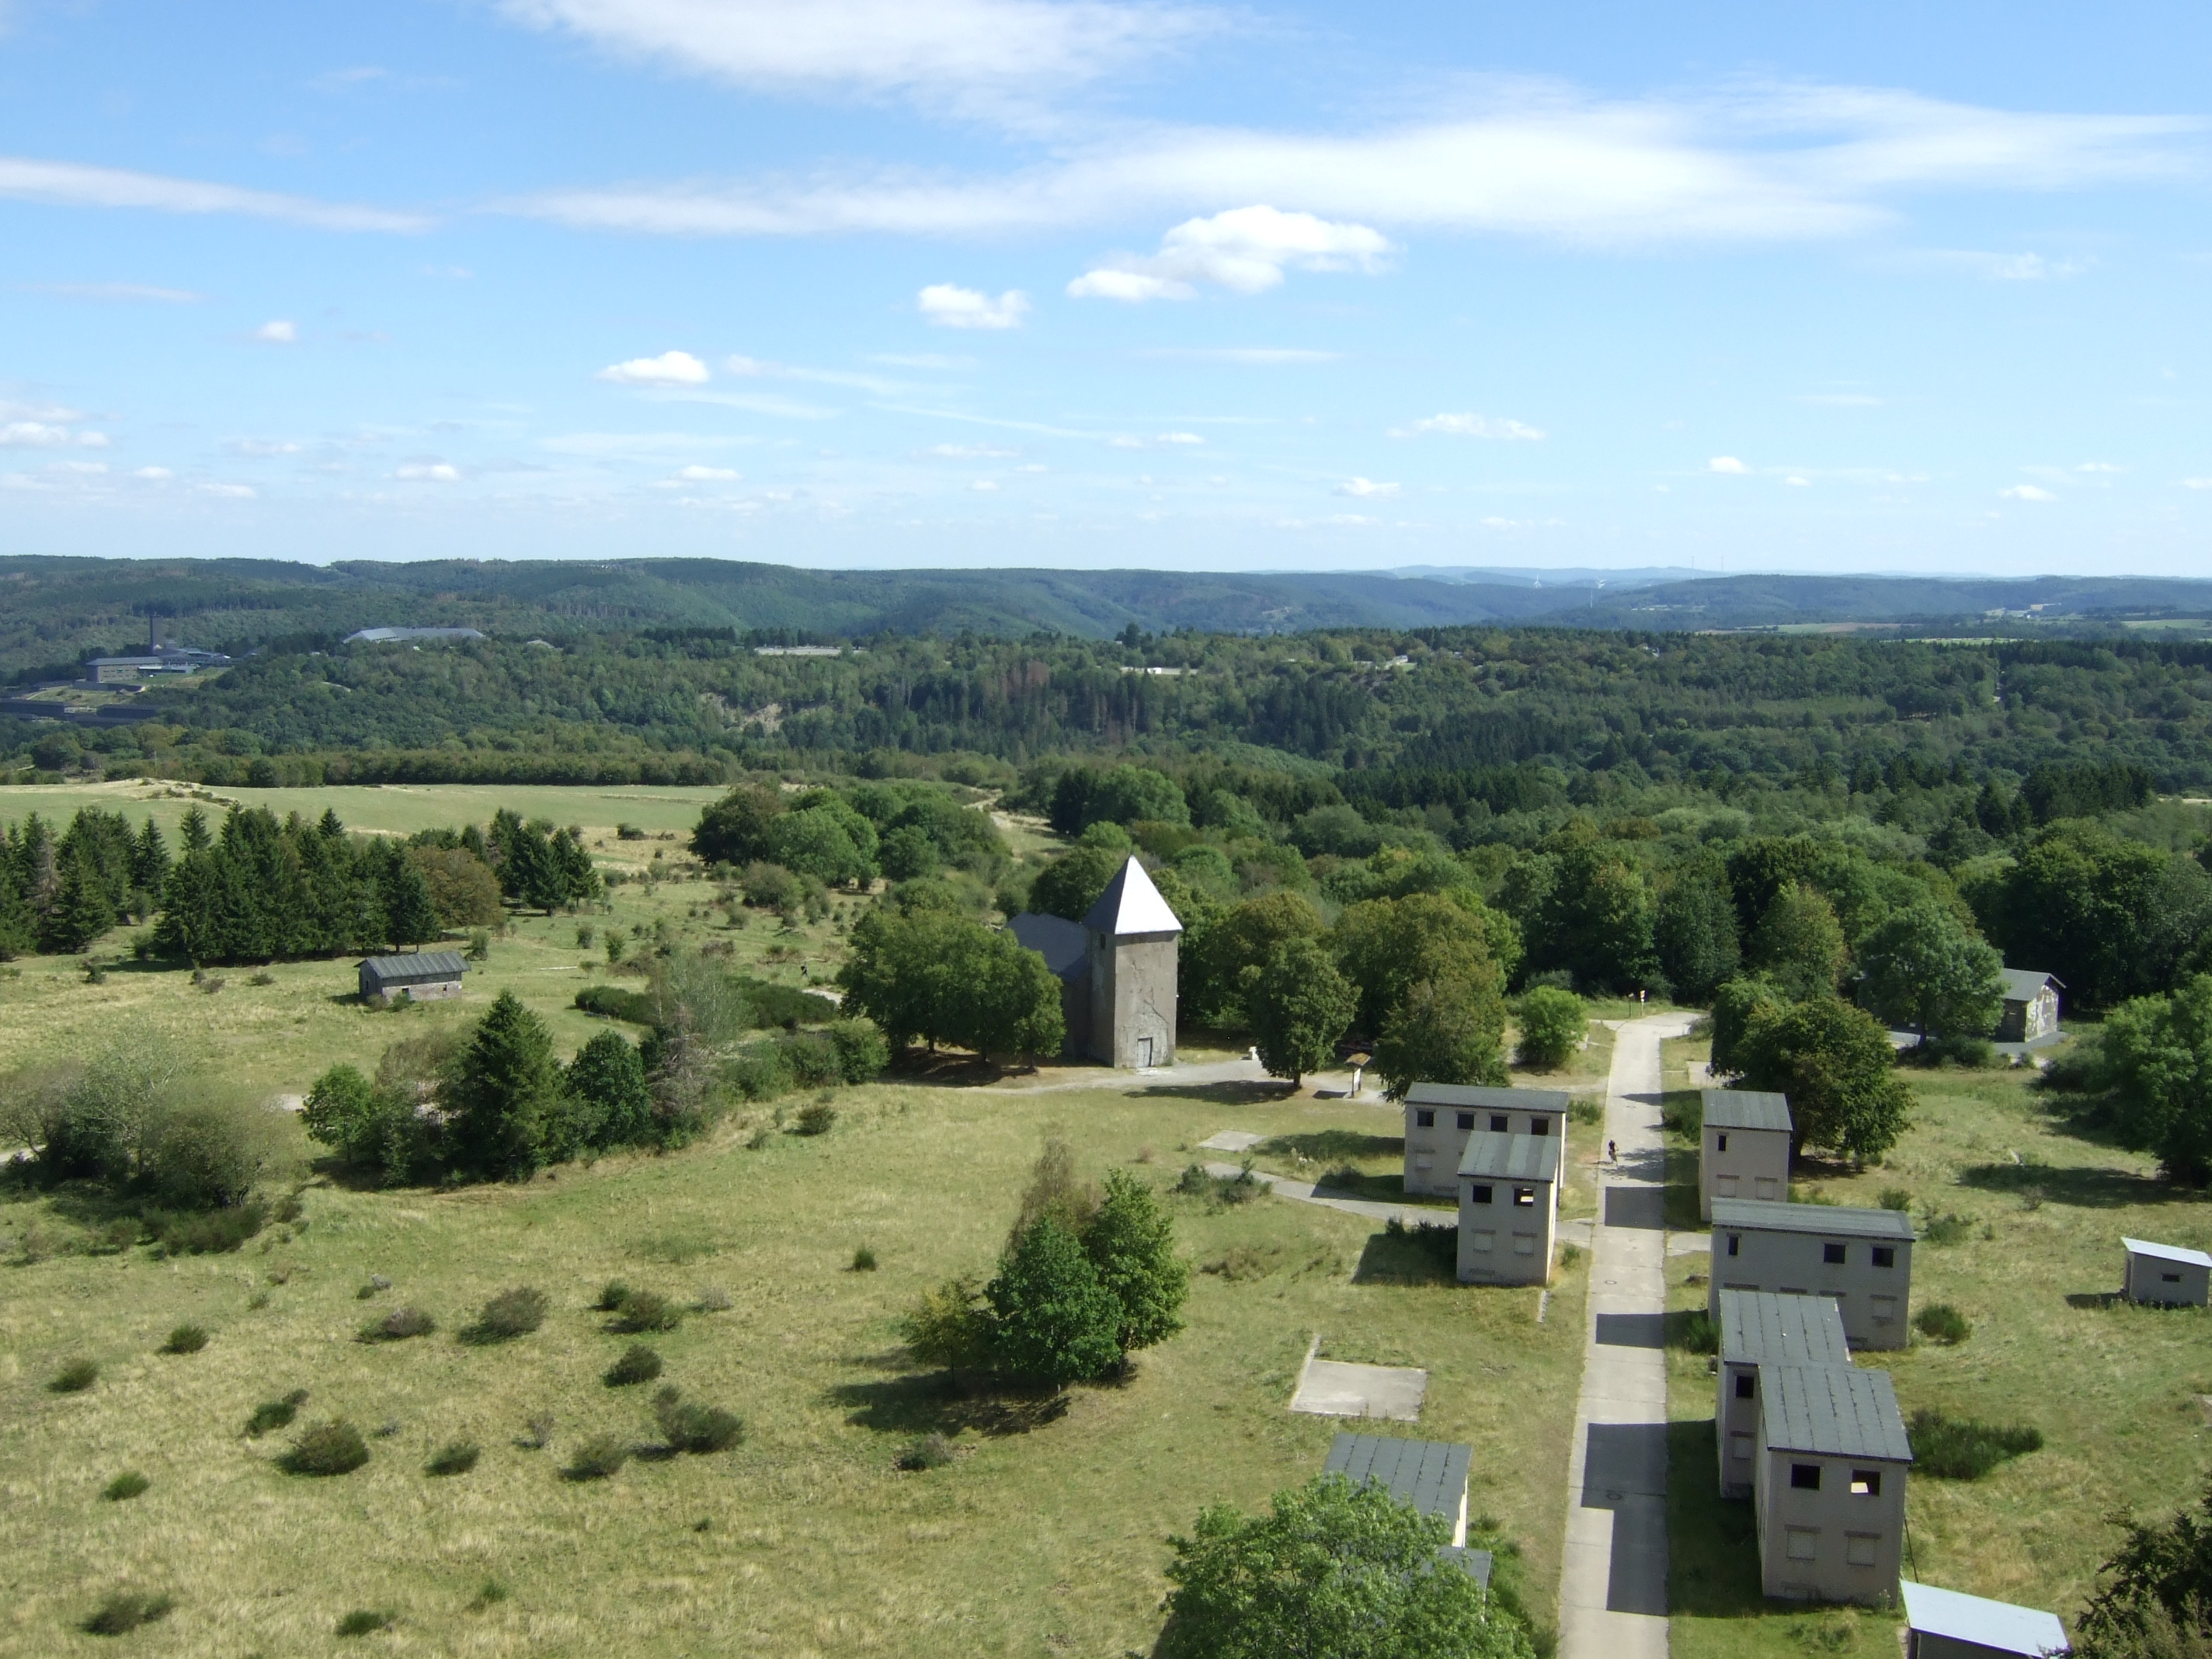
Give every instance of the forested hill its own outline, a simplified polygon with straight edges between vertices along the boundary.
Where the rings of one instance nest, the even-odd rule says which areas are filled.
[[[239,653],[273,643],[323,646],[361,627],[465,625],[511,639],[669,627],[721,628],[800,637],[858,638],[883,632],[1024,635],[1040,630],[1083,638],[1188,629],[1233,633],[1285,633],[1325,627],[1410,629],[1497,623],[1673,630],[1875,623],[1949,634],[2049,631],[2212,616],[2212,582],[2120,577],[1951,580],[1913,578],[1742,575],[1680,582],[1656,571],[1539,586],[1523,573],[1232,574],[1157,571],[937,570],[831,572],[716,560],[357,562],[321,567],[270,561],[136,561],[0,557],[0,681],[63,678],[87,656],[138,647],[154,615],[179,643]]]
[[[1235,763],[1285,775],[1346,774],[1346,790],[1396,792],[1395,805],[1462,807],[1479,795],[1499,811],[1539,771],[1546,794],[1607,787],[1851,789],[2017,783],[2041,767],[2126,765],[2162,792],[2212,786],[2212,643],[2142,641],[1927,643],[1838,636],[1629,633],[1528,628],[1321,631],[1285,637],[1188,633],[1110,641],[884,635],[823,655],[766,654],[722,629],[560,634],[555,640],[270,649],[203,684],[165,686],[139,699],[145,722],[88,733],[34,720],[0,720],[0,765],[20,780],[89,770],[196,777],[212,782],[718,781],[744,769],[939,769],[964,755],[1000,781],[1048,757],[1142,754],[1181,765]]]

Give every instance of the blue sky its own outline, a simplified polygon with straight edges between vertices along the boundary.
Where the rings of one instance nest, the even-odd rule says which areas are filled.
[[[2212,17],[2200,4],[1376,4],[997,0],[404,0],[348,7],[206,0],[0,0],[0,551],[332,557],[711,556],[822,565],[1021,564],[1343,569],[1419,564],[2212,574],[2212,229],[2206,220]]]

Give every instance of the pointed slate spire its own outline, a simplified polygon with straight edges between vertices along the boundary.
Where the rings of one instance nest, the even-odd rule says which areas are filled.
[[[1182,932],[1182,927],[1135,855],[1132,854],[1085,918],[1085,927],[1112,938]]]

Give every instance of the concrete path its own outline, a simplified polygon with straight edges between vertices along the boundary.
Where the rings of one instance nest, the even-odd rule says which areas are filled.
[[[1382,1223],[1395,1218],[1407,1227],[1421,1224],[1457,1225],[1456,1210],[1443,1206],[1402,1205],[1334,1196],[1316,1189],[1315,1185],[1255,1170],[1251,1178],[1275,1195],[1330,1208]],[[1235,1178],[1242,1173],[1242,1165],[1210,1162],[1202,1166],[1207,1174],[1219,1178]]]
[[[1571,1455],[1559,1617],[1559,1659],[1667,1659],[1668,1642],[1665,1498],[1667,1400],[1664,1335],[1666,1237],[1663,1218],[1663,1155],[1660,1127],[1661,1040],[1687,1033],[1690,1015],[1655,1015],[1619,1024],[1611,1066],[1604,1134],[1619,1146],[1619,1164],[1600,1164],[1599,1224],[1594,1230],[1586,1357]]]

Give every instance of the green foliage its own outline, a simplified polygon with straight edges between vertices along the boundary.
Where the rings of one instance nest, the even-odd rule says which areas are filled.
[[[100,1370],[96,1363],[86,1358],[77,1358],[66,1363],[50,1381],[47,1386],[50,1392],[59,1394],[82,1393],[90,1389],[97,1382]]]
[[[265,1401],[258,1406],[248,1419],[244,1431],[248,1438],[258,1438],[273,1430],[288,1426],[294,1421],[299,1408],[308,1397],[307,1390],[296,1389],[280,1399]]]
[[[357,1334],[356,1340],[366,1344],[398,1341],[428,1335],[436,1330],[436,1322],[427,1311],[410,1306],[403,1306],[365,1324]]]
[[[289,1474],[319,1478],[338,1476],[357,1470],[369,1461],[370,1451],[359,1431],[347,1420],[338,1418],[313,1425],[301,1435],[289,1449],[277,1459],[280,1467]]]
[[[1407,988],[1401,1003],[1388,1014],[1372,1059],[1375,1069],[1394,1095],[1401,1096],[1418,1081],[1501,1086],[1508,1081],[1502,1048],[1505,1012],[1495,972],[1474,979],[1448,974],[1441,980],[1419,981]]]
[[[1879,1016],[1895,1024],[1916,1029],[1923,1036],[1984,1038],[1996,1028],[2002,1006],[2002,958],[1950,910],[1929,899],[1893,912],[1861,940],[1859,955],[1865,978],[1860,998]]]
[[[1793,1001],[1834,994],[1850,954],[1834,908],[1821,892],[1802,881],[1783,889],[1765,908],[1750,937],[1746,955],[1750,965],[1773,982]]]
[[[441,1099],[449,1113],[447,1138],[455,1167],[482,1178],[510,1179],[527,1176],[543,1164],[565,1139],[569,1100],[549,1033],[542,1021],[508,991],[502,991],[476,1028]]]
[[[1972,1480],[1981,1479],[2005,1461],[2041,1449],[2045,1441],[2040,1431],[2030,1425],[1996,1425],[1970,1419],[1953,1418],[1934,1409],[1925,1408],[1914,1412],[1908,1426],[1916,1474],[1943,1480]]]
[[[209,1340],[209,1334],[204,1327],[191,1323],[181,1323],[172,1328],[162,1346],[162,1352],[174,1355],[185,1355],[198,1352],[205,1348]]]
[[[799,874],[835,886],[872,879],[878,873],[878,839],[874,827],[842,796],[831,791],[817,789],[798,797],[786,811],[773,819],[767,830],[768,859]]]
[[[1784,1093],[1790,1098],[1798,1145],[1826,1147],[1861,1163],[1879,1158],[1894,1144],[1910,1121],[1911,1094],[1894,1074],[1894,1054],[1884,1028],[1866,1012],[1825,995],[1792,1006],[1756,1008],[1733,1055],[1747,1089]]]
[[[544,1292],[531,1287],[514,1287],[498,1293],[486,1303],[475,1321],[459,1333],[463,1342],[484,1346],[513,1340],[538,1330],[550,1310],[550,1300]]]
[[[1037,874],[1029,890],[1029,904],[1032,910],[1080,922],[1127,862],[1127,852],[1095,846],[1079,846],[1054,860]]]
[[[728,865],[740,868],[769,857],[769,831],[785,810],[781,793],[770,788],[741,785],[704,811],[690,839],[690,848],[708,866]]]
[[[423,877],[438,928],[454,929],[496,927],[503,917],[499,878],[483,859],[463,846],[411,845],[406,856]]]
[[[975,1279],[958,1277],[926,1291],[899,1322],[899,1337],[918,1363],[952,1370],[979,1370],[992,1363],[993,1311]]]
[[[1735,908],[1723,869],[1715,861],[1705,859],[1678,872],[1659,897],[1654,920],[1654,943],[1661,969],[1680,1000],[1702,1005],[1739,971],[1741,957]]]
[[[1527,1631],[1467,1576],[1437,1558],[1451,1536],[1446,1522],[1397,1503],[1384,1487],[1322,1474],[1304,1486],[1276,1492],[1267,1515],[1249,1517],[1226,1505],[1203,1510],[1190,1536],[1170,1538],[1169,1622],[1160,1648],[1166,1659],[1265,1659],[1288,1653],[1328,1655],[1332,1659],[1393,1659],[1413,1653],[1440,1659],[1534,1659]]]
[[[801,1109],[793,1121],[793,1127],[799,1134],[811,1137],[828,1133],[834,1126],[838,1115],[835,1107],[826,1102],[816,1101]]]
[[[413,1090],[384,1087],[373,1083],[351,1065],[341,1063],[325,1073],[306,1096],[301,1121],[312,1139],[331,1147],[349,1167],[378,1170],[387,1187],[403,1184],[424,1155],[424,1128],[416,1114]]]
[[[651,1347],[641,1343],[632,1343],[626,1347],[604,1375],[603,1381],[610,1389],[632,1386],[656,1379],[662,1374],[663,1362],[660,1355]]]
[[[994,1315],[993,1347],[995,1362],[1010,1375],[1060,1384],[1098,1375],[1121,1358],[1117,1334],[1124,1315],[1121,1304],[1103,1283],[1079,1237],[1049,1213],[1029,1228],[1012,1249],[984,1293]]]
[[[165,1256],[228,1253],[237,1250],[263,1230],[270,1212],[259,1200],[250,1200],[235,1207],[184,1214],[149,1208],[140,1218],[158,1253]]]
[[[1966,1340],[1972,1334],[1972,1323],[1955,1308],[1947,1304],[1927,1304],[1917,1310],[1913,1318],[1914,1328],[1923,1336],[1947,1346],[1954,1346]]]
[[[475,1442],[464,1439],[449,1443],[434,1454],[425,1465],[425,1472],[434,1477],[448,1477],[471,1473],[481,1458],[481,1449]]]
[[[850,1270],[854,1272],[872,1272],[877,1270],[879,1265],[878,1258],[872,1247],[864,1244],[856,1248],[850,1263]]]
[[[872,1020],[891,1042],[902,1044],[918,1038],[970,1048],[983,1055],[1055,1054],[1065,1038],[1060,985],[1037,952],[1023,948],[1011,933],[989,930],[963,917],[929,909],[906,915],[878,905],[853,929],[850,956],[838,975],[847,1008]]]
[[[562,1472],[563,1478],[573,1482],[583,1483],[611,1478],[620,1471],[630,1455],[630,1448],[617,1437],[604,1435],[593,1437],[580,1446]]]
[[[2202,1659],[2212,1637],[2212,1487],[2203,1498],[2160,1522],[2128,1521],[2124,1540],[2100,1568],[2099,1588],[2075,1623],[2075,1652],[2086,1659]]]
[[[1631,989],[1656,984],[1660,972],[1655,938],[1652,896],[1644,872],[1618,842],[1601,838],[1589,821],[1580,819],[1543,843],[1529,896],[1514,913],[1530,946],[1526,966],[1531,969],[1565,969],[1584,987]]]
[[[1357,994],[1352,1022],[1362,1034],[1377,1036],[1414,984],[1452,981],[1502,988],[1503,975],[1493,944],[1510,919],[1491,913],[1469,892],[1413,894],[1402,898],[1364,901],[1346,908],[1328,936],[1337,965]]]
[[[2118,839],[2096,825],[2069,821],[2049,826],[2022,848],[2011,869],[1967,890],[1984,930],[2011,963],[2053,973],[2063,981],[2070,1006],[2090,1011],[2168,989],[2188,967],[2207,965],[2195,953],[2212,927],[2212,877],[2195,860]]]
[[[2199,974],[2167,995],[2135,999],[2114,1009],[2106,1021],[2100,1037],[2102,1071],[2113,1089],[2113,1125],[2131,1145],[2156,1152],[2169,1178],[2200,1187],[2212,1179],[2212,975]]]
[[[953,1461],[954,1452],[951,1444],[941,1432],[931,1431],[908,1443],[894,1460],[894,1467],[902,1472],[924,1472],[946,1466]]]
[[[115,1502],[127,1501],[143,1494],[150,1488],[150,1480],[140,1472],[127,1471],[116,1476],[102,1489],[101,1497],[104,1501]]]
[[[1277,946],[1246,987],[1243,998],[1261,1062],[1269,1075],[1297,1081],[1334,1059],[1335,1044],[1358,1009],[1358,994],[1318,942],[1296,938]]]
[[[1248,1023],[1243,1000],[1247,969],[1256,973],[1276,947],[1294,939],[1319,939],[1325,926],[1311,902],[1299,895],[1279,890],[1255,896],[1217,914],[1183,918],[1188,928],[1180,947],[1178,996],[1186,1018],[1193,1022],[1237,1027]],[[1214,853],[1225,870],[1227,860]]]
[[[656,1395],[653,1415],[665,1443],[675,1451],[693,1454],[707,1454],[726,1450],[743,1438],[743,1420],[726,1410],[683,1400],[676,1388],[665,1387]]]
[[[167,1595],[126,1591],[110,1593],[96,1611],[88,1617],[82,1626],[86,1633],[101,1636],[121,1636],[166,1618],[175,1608],[174,1598]]]
[[[1585,1034],[1588,1020],[1583,1003],[1571,992],[1553,988],[1539,988],[1523,994],[1518,1010],[1520,1063],[1537,1070],[1556,1070],[1577,1049]]]
[[[337,1622],[334,1634],[342,1638],[351,1638],[374,1633],[392,1628],[397,1622],[397,1616],[390,1612],[370,1609],[356,1609],[345,1613]]]
[[[516,814],[503,809],[495,814],[487,840],[504,898],[512,904],[540,909],[549,915],[557,909],[599,897],[603,890],[602,882],[574,831],[538,821],[526,822]]]
[[[1931,1212],[1923,1220],[1918,1236],[1922,1243],[1938,1247],[1948,1247],[1964,1243],[1971,1235],[1972,1221],[1954,1212],[1939,1216]]]
[[[621,1333],[639,1334],[671,1331],[679,1327],[684,1311],[674,1301],[657,1292],[647,1291],[629,1291],[623,1295],[610,1328]]]
[[[1188,1265],[1177,1251],[1171,1218],[1159,1206],[1150,1186],[1127,1170],[1114,1170],[1105,1176],[1103,1196],[1081,1238],[1103,1288],[1120,1305],[1115,1340],[1123,1354],[1157,1345],[1182,1329],[1181,1310],[1188,1293]]]
[[[576,1108],[568,1116],[580,1149],[647,1144],[655,1137],[653,1103],[643,1060],[637,1048],[617,1031],[600,1031],[587,1041],[568,1066],[564,1082]]]

